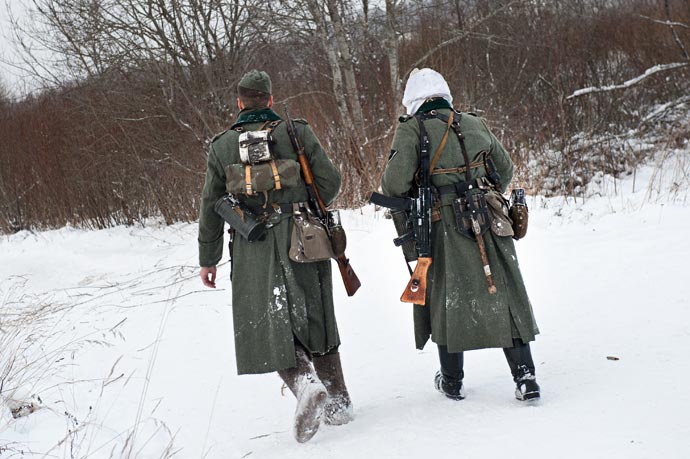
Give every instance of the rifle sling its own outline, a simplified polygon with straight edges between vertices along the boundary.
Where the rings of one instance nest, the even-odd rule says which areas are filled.
[[[424,125],[424,120],[429,118],[424,114],[422,115],[416,115],[420,130],[420,156],[419,181],[420,186],[429,186],[430,178],[430,155],[429,151],[430,141]]]

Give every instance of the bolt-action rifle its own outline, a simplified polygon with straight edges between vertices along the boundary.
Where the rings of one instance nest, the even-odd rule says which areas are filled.
[[[304,148],[297,135],[293,121],[289,115],[287,104],[285,104],[284,109],[286,117],[286,125],[288,133],[294,149],[297,153],[303,176],[306,185],[309,201],[314,212],[324,225],[333,243],[333,230],[336,228],[330,223],[335,223],[341,233],[338,241],[343,250],[335,250],[336,254],[336,259],[343,281],[348,296],[353,296],[362,284],[351,266],[349,260],[344,253],[344,241],[345,237],[342,229],[339,225],[338,219],[329,218],[329,213],[324,202],[320,196],[308,159],[304,151]]]

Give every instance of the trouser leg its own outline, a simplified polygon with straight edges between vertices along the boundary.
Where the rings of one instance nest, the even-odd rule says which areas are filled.
[[[462,352],[456,353],[449,353],[446,345],[438,345],[438,351],[441,367],[441,371],[444,377],[451,380],[462,380],[464,377],[464,372],[463,368],[464,364],[464,357]]]
[[[514,380],[520,377],[526,367],[531,375],[535,376],[535,366],[532,357],[529,343],[523,343],[521,339],[513,339],[513,347],[503,349]]]

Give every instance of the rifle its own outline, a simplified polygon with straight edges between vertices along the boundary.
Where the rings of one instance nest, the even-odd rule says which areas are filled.
[[[400,246],[414,238],[418,258],[414,271],[401,297],[401,302],[424,305],[426,300],[427,280],[428,270],[432,264],[431,219],[432,193],[430,179],[430,142],[422,118],[418,116],[418,121],[420,128],[420,164],[418,176],[419,182],[415,198],[392,198],[373,192],[369,202],[396,210],[406,210],[412,225],[412,232],[401,236],[394,241],[395,245]]]
[[[303,176],[306,186],[309,201],[318,218],[324,225],[333,242],[333,234],[334,224],[339,226],[339,219],[329,218],[329,213],[320,195],[307,157],[297,135],[293,121],[289,115],[287,104],[284,104],[287,131],[294,149],[297,153]],[[352,297],[361,285],[360,281],[351,266],[349,260],[344,253],[344,232],[339,236],[342,240],[338,242],[342,245],[342,250],[334,250],[336,253],[336,261],[338,265],[347,295]]]

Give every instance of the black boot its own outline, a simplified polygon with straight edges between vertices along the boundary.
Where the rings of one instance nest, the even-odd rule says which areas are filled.
[[[296,346],[296,367],[277,371],[285,383],[295,396],[297,401],[293,426],[293,434],[298,442],[303,443],[311,439],[318,430],[327,399],[327,390],[314,371],[306,351],[300,346]]]
[[[529,343],[524,343],[519,339],[513,339],[514,346],[511,348],[504,348],[504,352],[508,363],[510,367],[514,382],[516,383],[515,395],[517,399],[523,401],[534,400],[540,398],[540,388],[536,381],[535,368],[531,354]]]
[[[318,376],[322,381],[328,392],[328,399],[324,410],[325,418],[325,423],[331,425],[340,425],[348,423],[354,419],[351,399],[344,380],[341,362],[339,352],[319,356],[314,356],[313,361],[314,367]]]
[[[441,364],[441,369],[435,374],[434,383],[436,389],[447,397],[456,400],[461,400],[465,398],[463,382],[464,373],[463,368],[464,359],[462,352],[458,353],[449,353],[446,345],[438,345],[439,360]]]
[[[518,375],[515,379],[516,385],[515,395],[518,400],[525,401],[540,399],[540,388],[533,373],[531,373],[527,366],[523,365],[518,367]]]

